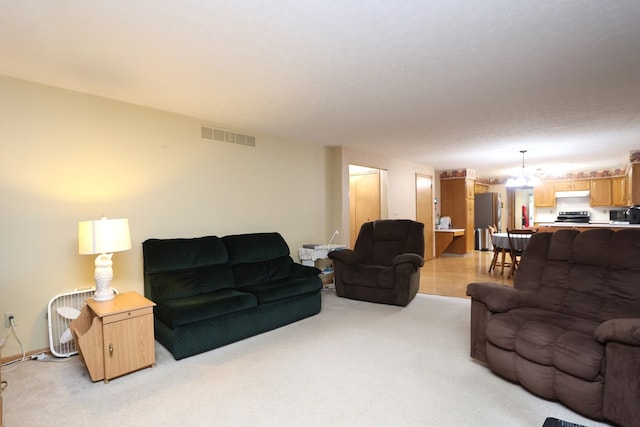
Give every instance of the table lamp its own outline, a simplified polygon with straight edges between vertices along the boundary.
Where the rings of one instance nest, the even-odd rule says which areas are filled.
[[[113,276],[112,263],[111,257],[113,253],[130,249],[131,247],[128,219],[108,219],[104,216],[98,220],[80,221],[78,226],[79,254],[99,254],[95,260],[95,284],[96,290],[93,297],[95,301],[106,301],[111,300],[115,297],[113,291],[110,287]]]

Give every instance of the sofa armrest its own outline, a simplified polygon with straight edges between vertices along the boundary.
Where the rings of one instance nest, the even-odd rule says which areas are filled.
[[[626,344],[640,346],[640,318],[623,318],[619,319],[612,319],[604,322],[595,330],[595,335],[598,340],[603,343],[610,341],[614,341]]]
[[[505,312],[513,308],[526,307],[536,307],[537,305],[535,296],[531,293],[519,290],[509,286],[496,283],[486,282],[480,282],[476,283],[471,283],[467,286],[467,290],[466,294],[472,298],[481,302],[487,306],[493,312]]]
[[[306,277],[315,275],[319,275],[321,273],[320,269],[316,268],[317,267],[308,266],[296,263],[291,263],[290,268],[289,277]]]
[[[362,264],[366,262],[363,257],[354,251],[350,249],[339,249],[341,250],[336,250],[328,252],[328,257],[333,260],[339,261],[345,264]]]
[[[422,267],[424,264],[424,258],[419,255],[412,253],[403,253],[405,254],[400,254],[394,257],[392,261],[393,266],[404,263],[411,263],[416,269]]]

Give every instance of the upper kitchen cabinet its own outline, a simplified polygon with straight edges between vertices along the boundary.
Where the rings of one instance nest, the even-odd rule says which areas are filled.
[[[534,188],[534,202],[536,207],[555,207],[556,200],[555,197],[555,189],[554,182],[547,181],[539,185]]]
[[[640,205],[640,163],[635,163],[630,166],[627,177],[627,189],[628,199],[629,205]]]
[[[629,205],[629,201],[627,195],[627,178],[623,176],[621,177],[617,177],[611,178],[611,189],[612,205],[618,207],[625,207]]]
[[[612,206],[612,180],[609,178],[603,178],[601,179],[594,179],[590,180],[590,206]]]
[[[590,180],[575,180],[573,181],[558,181],[554,183],[554,187],[555,191],[575,191],[590,190]]]

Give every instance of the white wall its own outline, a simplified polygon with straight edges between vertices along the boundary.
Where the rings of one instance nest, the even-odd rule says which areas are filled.
[[[148,238],[184,237],[267,231],[277,231],[284,235],[296,260],[298,247],[305,242],[321,241],[339,226],[339,201],[327,187],[339,188],[340,180],[333,173],[340,168],[331,163],[339,160],[334,149],[289,141],[271,136],[246,132],[257,137],[255,149],[200,138],[201,120],[0,76],[0,239],[0,320],[6,312],[15,312],[19,332],[27,351],[48,347],[46,308],[50,299],[57,294],[92,285],[94,257],[77,254],[77,224],[79,220],[96,219],[103,215],[129,218],[133,249],[114,255],[114,286],[121,291],[143,291],[141,243]],[[2,351],[3,357],[19,353],[20,347],[12,338]]]

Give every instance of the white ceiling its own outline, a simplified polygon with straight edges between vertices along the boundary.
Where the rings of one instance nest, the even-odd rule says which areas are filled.
[[[52,0],[0,0],[0,74],[197,117],[247,132],[266,133],[317,144],[348,146],[432,165],[437,169],[472,168],[481,176],[492,177],[521,171],[521,150],[526,149],[527,171],[540,168],[548,174],[555,169],[579,171],[625,167],[630,150],[640,149],[640,1],[636,0],[385,0],[198,0],[74,1]]]

